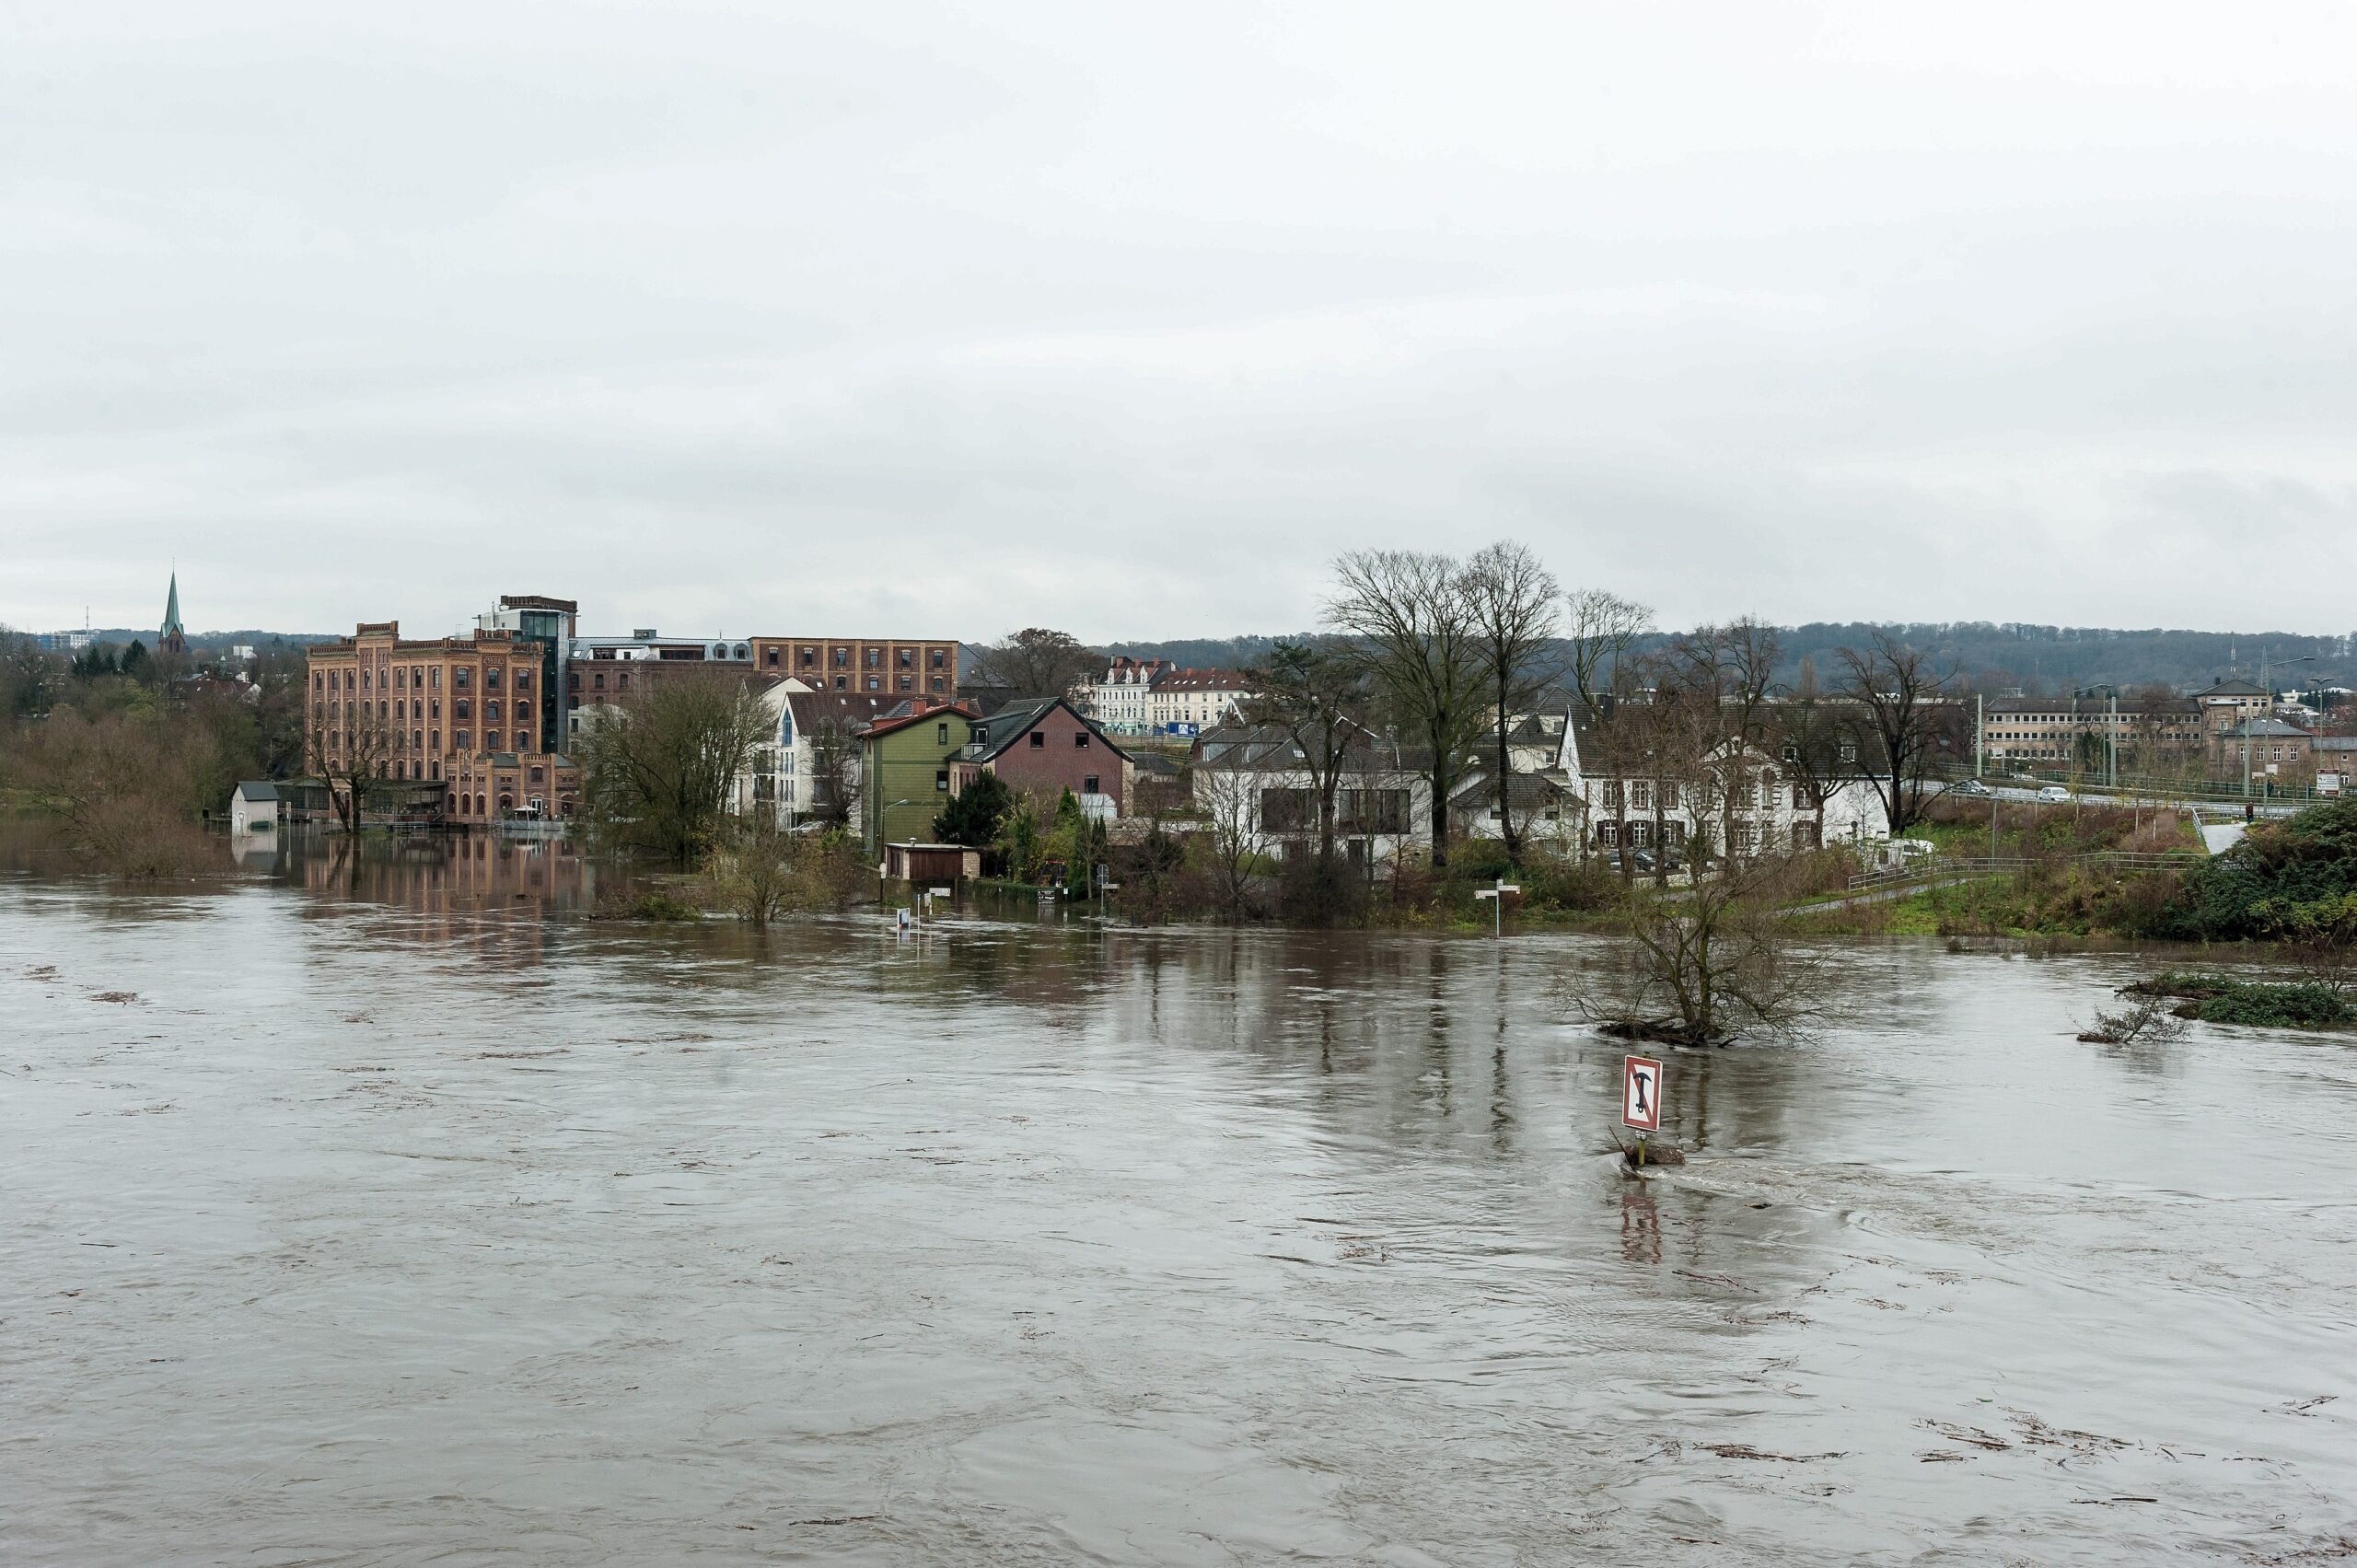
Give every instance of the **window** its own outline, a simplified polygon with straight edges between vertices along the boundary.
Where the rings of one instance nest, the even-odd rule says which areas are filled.
[[[1597,824],[1596,830],[1598,845],[1605,847],[1615,847],[1618,842],[1618,824],[1611,822],[1602,822]]]
[[[912,669],[914,663],[914,651],[907,648],[896,649],[896,656],[898,667],[902,669]]]
[[[394,671],[394,685],[397,690],[405,687],[405,674],[404,670],[397,667]]]
[[[814,647],[805,646],[799,650],[799,665],[806,669],[815,667],[817,657],[817,651]]]
[[[534,784],[540,784],[544,782],[544,770],[542,766],[533,765],[528,769],[528,782]]]
[[[617,673],[617,689],[622,691],[630,690],[631,680],[631,671],[623,670]]]
[[[499,700],[492,699],[485,703],[485,715],[488,720],[495,722],[501,718],[501,709]]]
[[[913,678],[907,675],[902,675],[898,678],[898,691],[908,691],[913,690]]]
[[[1650,781],[1640,780],[1633,782],[1631,787],[1631,808],[1639,811],[1652,810],[1652,786]]]
[[[1075,749],[1087,749],[1090,744],[1090,734],[1086,728],[1074,731],[1074,741]]]
[[[441,752],[441,735],[437,729],[429,733],[430,749],[436,753]]]
[[[1857,747],[1853,744],[1843,744],[1840,749],[1840,760],[1845,763],[1854,763],[1857,760]]]
[[[781,650],[773,645],[765,649],[765,661],[769,666],[775,667],[779,665],[781,660]]]
[[[484,686],[486,690],[494,690],[499,687],[501,679],[501,670],[495,666],[485,668],[484,677]]]
[[[428,668],[428,684],[431,689],[438,690],[441,685],[441,666]]]
[[[406,717],[406,700],[396,700],[394,706],[394,718],[399,719]]]
[[[520,692],[531,690],[531,672],[519,669],[516,675],[514,682],[515,690]]]
[[[883,650],[876,647],[870,647],[865,650],[866,668],[877,669],[882,668]]]
[[[470,749],[470,731],[460,729],[454,733],[454,749],[461,753]]]
[[[410,735],[410,749],[420,751],[424,750],[423,740],[423,735],[421,731],[412,730]]]
[[[518,752],[530,750],[532,743],[528,731],[519,730],[516,732],[515,748]]]
[[[1046,742],[1046,737],[1044,732],[1035,730],[1028,736],[1028,746],[1034,749],[1044,749]]]
[[[848,677],[839,674],[834,677],[833,683],[834,689],[840,691],[848,690]]]
[[[1095,794],[1101,793],[1099,789],[1099,775],[1091,774],[1084,776],[1084,794]]]
[[[528,721],[531,716],[531,704],[528,701],[519,700],[515,703],[515,716],[519,721]]]
[[[847,668],[850,664],[851,650],[846,647],[837,646],[832,651],[832,661],[835,668],[839,669]]]
[[[437,721],[441,715],[441,704],[438,697],[430,701],[430,711],[428,716]]]
[[[462,667],[453,670],[453,688],[459,690],[465,690],[470,685],[471,672],[470,668]]]
[[[936,791],[945,792],[948,789],[948,771],[945,769],[936,771],[935,787]]]
[[[872,691],[877,691],[882,689],[881,677],[868,676],[865,681],[865,690]]]
[[[471,704],[469,699],[461,697],[454,700],[454,716],[460,720],[467,720],[471,716],[470,712]]]
[[[936,725],[936,744],[944,745],[947,744],[949,738],[949,726],[944,722]]]

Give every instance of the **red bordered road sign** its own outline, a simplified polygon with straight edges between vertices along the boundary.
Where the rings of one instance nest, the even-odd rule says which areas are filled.
[[[1655,1060],[1631,1056],[1624,1059],[1624,1124],[1643,1131],[1657,1131],[1661,1123],[1662,1063]]]

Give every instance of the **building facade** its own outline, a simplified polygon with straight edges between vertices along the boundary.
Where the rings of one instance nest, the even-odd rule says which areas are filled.
[[[539,796],[548,815],[557,815],[557,773],[571,771],[557,750],[562,697],[556,682],[564,665],[557,648],[571,627],[572,601],[510,595],[467,636],[405,639],[397,621],[360,623],[353,635],[307,649],[308,749],[312,766],[335,776],[359,772],[396,781],[446,784],[446,814],[451,821],[487,823],[505,816],[526,814],[521,803]],[[492,762],[500,756],[515,759],[505,772]],[[540,789],[529,789],[537,767]]]
[[[763,674],[795,678],[816,690],[890,695],[900,700],[920,696],[938,701],[954,700],[958,694],[959,644],[953,639],[868,639],[761,635],[750,639],[749,657]]]
[[[1107,819],[1126,816],[1132,793],[1133,761],[1097,722],[1062,698],[1013,705],[975,723],[970,738],[951,764],[950,794],[959,794],[982,772],[993,773],[1011,792],[1028,796],[1043,813],[1050,811],[1069,789],[1091,816]]]
[[[920,696],[906,710],[873,722],[864,733],[861,799],[862,839],[871,852],[879,852],[885,842],[930,842],[933,821],[952,796],[951,763],[969,742],[976,713],[960,703],[937,703]]]

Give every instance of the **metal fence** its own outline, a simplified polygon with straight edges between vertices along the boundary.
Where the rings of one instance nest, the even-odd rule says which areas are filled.
[[[1853,891],[1948,880],[1960,880],[2003,875],[2018,875],[2038,865],[2061,863],[2119,871],[2149,871],[2189,867],[2208,858],[2199,851],[2146,853],[2122,852],[2091,852],[2045,860],[2021,856],[1964,856],[1945,854],[1922,857],[1902,865],[1855,874],[1845,880],[1847,889]]]

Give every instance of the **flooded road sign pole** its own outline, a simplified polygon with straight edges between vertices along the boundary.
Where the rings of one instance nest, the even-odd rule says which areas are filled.
[[[1631,1056],[1624,1058],[1623,1101],[1623,1123],[1638,1131],[1637,1164],[1642,1167],[1645,1162],[1645,1133],[1660,1129],[1663,1066],[1658,1060]]]
[[[1499,877],[1493,889],[1478,889],[1473,893],[1476,900],[1492,900],[1495,912],[1493,935],[1502,940],[1503,929],[1502,923],[1504,896],[1508,893],[1520,893],[1519,885],[1508,884]]]

